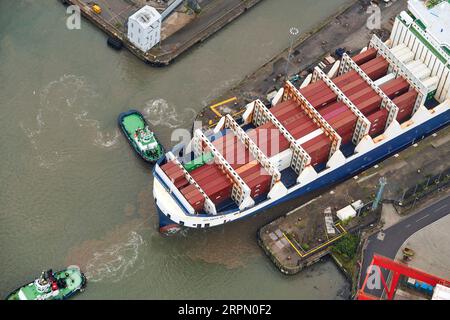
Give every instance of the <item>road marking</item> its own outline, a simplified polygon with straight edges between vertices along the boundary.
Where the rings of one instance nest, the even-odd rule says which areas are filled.
[[[405,226],[407,227],[405,228],[410,228],[411,226],[411,224],[409,224]]]
[[[447,207],[447,205],[444,205],[435,210],[432,212],[437,212]]]
[[[237,101],[237,97],[233,97],[233,98],[228,99],[213,105],[209,107],[220,119],[223,115],[220,112],[215,109],[218,107],[227,104],[231,102]]]
[[[415,221],[418,222],[419,222],[424,219],[430,216],[428,213],[427,215],[426,215],[421,218]]]

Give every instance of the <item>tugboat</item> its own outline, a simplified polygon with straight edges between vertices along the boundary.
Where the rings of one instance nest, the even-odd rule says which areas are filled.
[[[149,128],[145,119],[141,113],[135,110],[130,110],[130,111],[119,114],[118,121],[119,125],[132,146],[139,155],[146,161],[152,164],[156,163],[164,154],[164,148],[159,142],[155,135]]]
[[[77,266],[68,266],[65,270],[54,272],[50,269],[42,272],[40,277],[34,281],[19,288],[12,292],[6,299],[9,300],[65,300],[77,293],[84,291],[86,284],[86,277]]]

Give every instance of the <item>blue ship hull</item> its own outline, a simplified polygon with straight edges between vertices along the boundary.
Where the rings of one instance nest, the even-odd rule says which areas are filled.
[[[384,160],[441,129],[448,125],[450,120],[450,111],[446,111],[409,131],[397,137],[367,153],[363,156],[355,159],[347,163],[338,169],[331,172],[294,191],[254,212],[250,215],[243,217],[243,219],[253,215],[282,203],[321,189],[332,186],[348,179]],[[159,208],[157,208],[160,225],[160,231],[168,228],[172,230],[177,224],[164,215]]]

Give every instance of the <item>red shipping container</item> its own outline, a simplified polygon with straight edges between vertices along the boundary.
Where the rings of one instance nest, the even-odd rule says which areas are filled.
[[[404,122],[405,121],[409,120],[412,115],[412,114],[414,107],[414,106],[409,107],[411,108],[406,108],[401,110],[400,109],[396,119],[400,124]]]
[[[353,131],[357,122],[357,117],[352,114],[353,115],[349,115],[345,118],[340,120],[332,125],[332,126],[338,134],[344,134],[348,132]]]
[[[185,178],[182,179],[174,184],[177,189],[179,190],[184,187],[188,185],[189,185],[189,181]]]
[[[371,87],[367,87],[356,93],[349,95],[348,97],[353,103],[353,101],[362,97],[369,98],[373,96],[376,96],[377,94]]]
[[[183,179],[185,179],[184,173],[180,168],[176,173],[169,175],[168,176],[172,183],[176,184],[180,183]]]
[[[246,170],[239,174],[241,178],[245,181],[246,178],[254,174],[258,174],[261,175],[265,173],[265,172],[259,164],[252,166]]]
[[[407,92],[409,88],[409,83],[404,79],[400,77],[395,79],[394,79],[380,86],[381,89],[389,98],[393,99],[398,96],[402,95],[402,94]]]
[[[355,78],[350,81],[335,83],[337,87],[341,89],[343,91],[350,89],[362,83],[365,83],[364,79],[362,79],[358,74]]]
[[[212,180],[205,184],[203,188],[202,188],[204,191],[208,196],[215,193],[220,192],[227,189],[228,188],[233,185],[232,184],[231,181],[227,180],[228,181],[218,180]]]
[[[194,209],[197,212],[203,211],[205,198],[204,197],[196,187],[192,185],[190,185],[190,186],[181,191],[184,196],[188,202]]]
[[[276,105],[271,107],[269,110],[273,113],[283,109],[293,103],[293,101],[291,100],[288,100],[280,102]]]
[[[208,196],[215,205],[218,205],[223,202],[231,198],[232,188],[232,184],[225,185],[221,184],[217,184],[210,187],[207,192]]]
[[[386,75],[388,70],[389,64],[388,62],[383,62],[379,64],[372,67],[366,68],[368,69],[363,70],[369,77],[370,78],[375,81],[381,78]]]
[[[348,110],[348,107],[342,102],[336,102],[320,110],[319,112],[325,120],[329,120]]]
[[[388,116],[388,112],[387,109],[383,108],[372,113],[367,116],[368,120],[369,120],[372,122],[376,121],[376,120],[385,118]]]
[[[335,81],[334,84],[342,90],[343,89],[351,87],[365,82],[363,78],[361,78],[357,73],[356,75],[350,78],[346,81]]]
[[[220,182],[224,184],[228,184],[231,183],[230,179],[224,174],[218,175],[214,174],[212,175],[204,178],[198,181],[196,181],[204,191],[212,181],[215,181]]]
[[[354,56],[352,59],[357,65],[361,65],[371,60],[376,58],[377,54],[377,50],[374,48],[370,48],[365,51]]]
[[[396,118],[399,123],[402,123],[410,118],[412,114],[415,104],[417,96],[417,92],[413,90],[412,90],[392,100],[398,106],[399,110],[399,111]]]
[[[198,181],[212,174],[213,173],[217,173],[222,172],[216,164],[205,164],[203,166],[192,171],[190,174],[196,181]]]
[[[401,95],[400,96],[393,99],[393,102],[400,108],[411,107],[409,106],[414,105],[418,95],[416,91],[415,90],[411,90]]]
[[[367,70],[367,69],[380,64],[383,63],[388,62],[381,56],[379,56],[361,65],[360,67],[363,71]]]
[[[306,99],[311,100],[317,99],[320,95],[331,94],[334,92],[325,84],[325,87],[310,93],[309,95],[305,96]],[[320,81],[324,83],[321,79]]]
[[[294,115],[291,117],[280,121],[284,127],[288,130],[294,126],[299,126],[307,123],[311,121],[309,117],[306,115],[302,113],[301,115]]]
[[[202,195],[201,198],[199,195],[199,197],[190,201],[188,201],[195,211],[196,212],[202,212],[204,208],[205,199]]]
[[[308,100],[312,106],[318,109],[326,105],[335,101],[336,101],[337,97],[335,93],[329,89],[321,92],[315,95],[314,97],[308,98]]]
[[[361,78],[357,72],[353,70],[350,71],[332,80],[336,85],[344,85],[358,79],[359,78]]]
[[[342,144],[345,145],[351,142],[352,142],[353,133],[349,133],[341,136],[342,140]]]
[[[371,88],[366,82],[362,82],[358,84],[351,88],[343,90],[343,93],[348,97],[349,97],[360,92]]]
[[[289,130],[294,139],[297,140],[318,129],[320,128],[312,121],[304,125],[297,127],[291,129],[293,130]]]
[[[382,98],[377,95],[370,98],[366,98],[362,97],[356,101],[354,101],[354,103],[359,110],[365,115],[369,114],[375,111],[380,107],[382,100]]]
[[[274,107],[273,106],[270,110],[272,114],[276,117],[278,117],[297,108],[299,108],[298,104],[291,100],[286,103],[283,103]]]
[[[258,173],[256,173],[251,175],[246,178],[245,182],[249,187],[252,191],[257,190],[268,189],[270,186],[272,179],[272,177],[268,175],[258,175]]]
[[[169,176],[170,176],[177,173],[177,172],[181,170],[179,166],[173,162],[171,162],[171,166],[168,167],[165,171],[166,175]]]
[[[236,170],[236,173],[242,177],[242,176],[246,174],[247,171],[251,171],[254,170],[255,166],[257,168],[261,167],[260,166],[256,160],[251,162],[250,162]]]
[[[194,188],[195,189],[197,188],[193,185],[189,185],[185,187],[180,189],[180,192],[184,195],[182,196],[186,196],[190,193],[193,192]]]
[[[292,110],[289,112],[282,115],[276,117],[279,122],[283,123],[286,121],[290,122],[297,121],[302,121],[303,118],[307,117],[307,116],[302,110],[299,106],[296,109]]]
[[[307,96],[311,94],[311,92],[314,92],[322,90],[326,88],[327,88],[327,86],[323,81],[319,80],[320,81],[317,81],[300,90],[300,93],[306,97]]]
[[[256,198],[263,195],[267,195],[270,191],[270,183],[263,185],[262,187],[251,190],[251,196],[252,198]]]
[[[311,164],[314,166],[320,163],[322,163],[328,160],[328,157],[331,143],[328,137],[324,134],[323,134],[301,145],[305,150],[311,157]]]
[[[167,173],[171,169],[177,166],[176,165],[173,161],[172,161],[170,161],[165,164],[161,166],[161,169],[165,172]]]

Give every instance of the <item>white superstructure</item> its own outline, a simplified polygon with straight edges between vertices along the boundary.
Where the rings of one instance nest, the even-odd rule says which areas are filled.
[[[128,38],[136,47],[145,52],[149,51],[154,46],[159,43],[161,35],[161,21],[162,21],[160,13],[154,8],[150,6],[146,5],[129,17],[128,22]]]
[[[423,1],[415,0],[410,0],[408,3],[408,9],[415,17],[421,21],[426,28],[428,33],[440,46],[444,46],[450,50],[450,2],[445,0],[436,5],[431,8],[427,8],[427,7]]]

